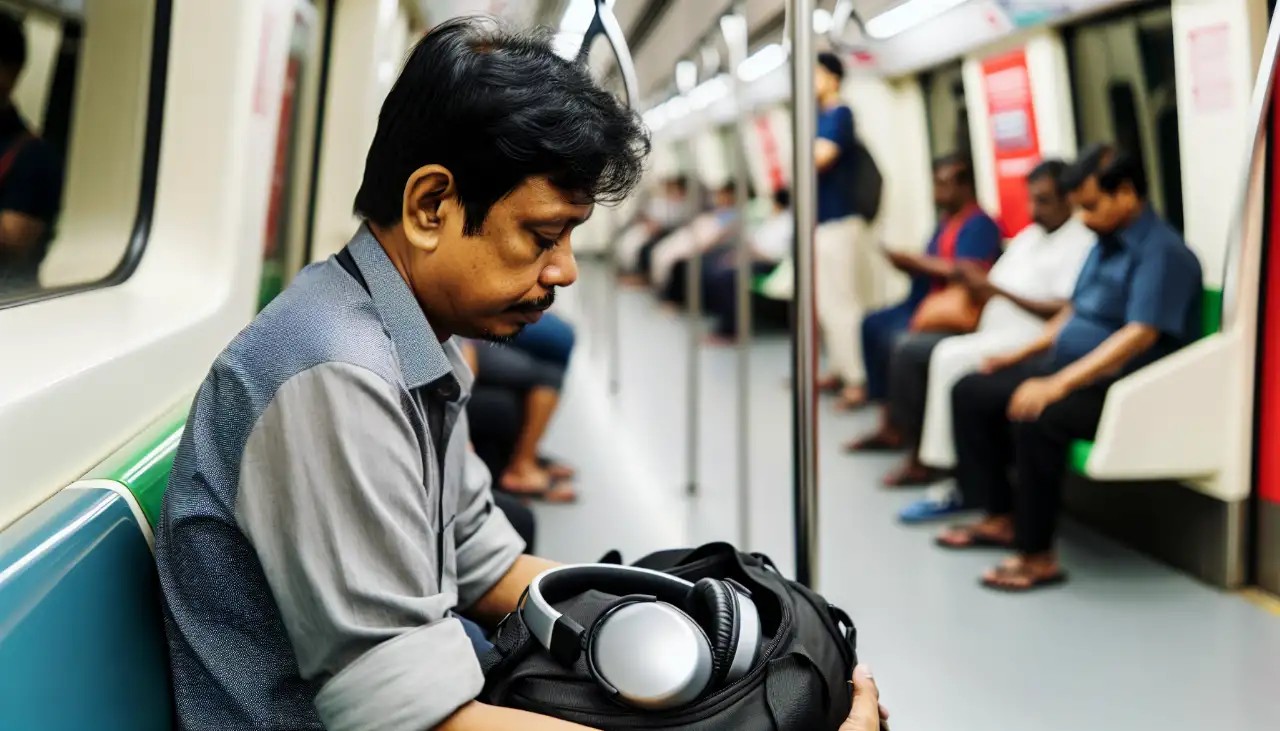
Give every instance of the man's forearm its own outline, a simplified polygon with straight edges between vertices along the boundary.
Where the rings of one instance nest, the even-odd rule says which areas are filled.
[[[1021,297],[998,287],[993,287],[996,294],[1009,300],[1024,311],[1046,320],[1051,319],[1069,305],[1069,301],[1060,299],[1048,300],[1040,300]]]
[[[914,273],[939,278],[950,278],[955,270],[954,264],[946,259],[919,254],[908,254],[906,260],[906,268]]]
[[[472,702],[462,707],[448,719],[437,727],[437,731],[592,731],[589,727],[549,717],[518,710]]]
[[[1114,333],[1086,355],[1060,371],[1055,376],[1070,392],[1089,385],[1101,378],[1114,374],[1120,370],[1132,359],[1152,347],[1158,339],[1159,332],[1150,326],[1131,323]]]
[[[505,575],[482,597],[466,612],[468,617],[482,623],[493,624],[515,610],[521,596],[533,579],[545,570],[561,565],[556,562],[528,555],[522,555],[512,565]]]

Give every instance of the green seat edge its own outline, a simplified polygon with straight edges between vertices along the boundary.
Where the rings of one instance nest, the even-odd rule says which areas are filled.
[[[1221,289],[1205,288],[1203,292],[1202,303],[1202,338],[1220,331],[1221,327],[1223,294]],[[1087,475],[1086,469],[1089,457],[1094,446],[1094,442],[1086,440],[1076,440],[1071,445],[1068,457],[1068,464],[1070,469],[1080,475]]]
[[[191,405],[192,398],[184,399],[90,470],[82,479],[100,479],[116,481],[126,487],[132,495],[153,529],[158,524],[164,492]]]

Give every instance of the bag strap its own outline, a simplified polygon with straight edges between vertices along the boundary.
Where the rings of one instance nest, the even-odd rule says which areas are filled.
[[[335,257],[338,263],[349,275],[353,277],[366,293],[370,293],[370,289],[367,282],[349,250],[349,246],[343,248]]]
[[[25,147],[34,140],[34,137],[28,133],[24,132],[13,142],[3,156],[0,156],[0,186],[4,183],[10,171],[18,156]]]

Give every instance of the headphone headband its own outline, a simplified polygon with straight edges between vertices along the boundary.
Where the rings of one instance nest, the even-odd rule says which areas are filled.
[[[535,577],[528,588],[525,601],[519,609],[520,617],[535,639],[560,660],[571,663],[581,650],[581,637],[585,631],[583,627],[554,608],[552,602],[563,600],[593,589],[617,595],[645,595],[681,607],[694,584],[669,574],[637,567],[602,564],[581,564],[551,568]]]

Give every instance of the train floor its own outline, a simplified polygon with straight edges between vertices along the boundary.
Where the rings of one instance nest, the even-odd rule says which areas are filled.
[[[1067,521],[1059,541],[1069,583],[1029,595],[1004,595],[980,588],[976,578],[999,558],[991,552],[958,554],[933,547],[934,526],[908,527],[896,522],[896,512],[923,492],[882,488],[879,481],[897,456],[849,456],[839,450],[839,443],[874,426],[874,413],[837,414],[824,401],[819,424],[819,590],[850,612],[859,628],[859,655],[874,668],[895,729],[937,731],[1197,730],[1272,731],[1280,727],[1280,617],[1234,594],[1218,591]],[[580,500],[569,506],[537,505],[539,553],[563,561],[590,561],[616,547],[628,562],[659,548],[721,540],[742,544],[738,532],[736,351],[702,348],[697,491],[687,497],[686,328],[683,318],[664,312],[646,292],[619,292],[620,360],[618,394],[609,389],[606,301],[613,289],[601,266],[587,264],[579,285],[566,291],[558,306],[582,332],[559,414],[546,440],[547,450],[576,464]],[[758,338],[751,351],[749,549],[769,554],[782,567],[792,566],[792,456],[788,342],[779,336]]]

